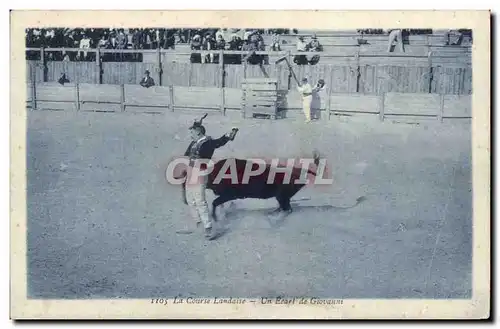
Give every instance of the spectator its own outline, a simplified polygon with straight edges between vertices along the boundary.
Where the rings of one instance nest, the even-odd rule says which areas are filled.
[[[203,42],[203,46],[202,49],[208,51],[217,49],[216,48],[216,43],[211,34],[209,33],[207,33]],[[214,55],[216,55],[212,52],[211,52],[205,56],[205,62],[208,63],[213,63],[214,61]]]
[[[226,48],[226,43],[224,38],[220,33],[217,37],[216,44],[216,49],[219,50],[225,50]]]
[[[155,85],[154,79],[150,77],[150,73],[147,69],[143,78],[140,83],[141,86],[147,88],[148,88]]]
[[[445,31],[445,45],[460,45],[462,41],[463,37],[462,33],[459,32],[461,31],[449,29],[446,33]]]
[[[132,47],[135,51],[136,50],[142,49],[141,39],[142,37],[142,33],[141,29],[135,29],[131,32],[132,34]],[[141,61],[142,59],[142,54],[138,53],[134,53],[133,56],[134,60],[137,61]]]
[[[252,36],[253,32],[250,30],[245,30],[243,37],[243,40],[246,42],[250,41],[250,37]]]
[[[196,51],[200,51],[202,46],[201,37],[201,36],[197,34],[197,35],[194,36],[193,39],[191,43],[191,50]],[[199,53],[192,53],[190,58],[190,62],[193,63],[201,63],[201,54]]]
[[[183,36],[182,34],[175,33],[174,36],[174,44],[176,44],[185,43],[185,39],[184,41]]]
[[[305,52],[306,50],[307,44],[305,43],[304,38],[303,36],[299,36],[297,42],[296,48],[297,52]],[[294,63],[296,63],[298,65],[304,65],[308,64],[307,56],[305,55],[295,55],[294,58]]]
[[[225,39],[225,34],[227,30],[228,29],[219,29],[215,34],[216,41],[217,40],[219,40],[219,38]]]
[[[111,46],[109,41],[110,40],[106,39],[105,34],[104,36],[103,34],[98,42],[98,48],[102,48],[103,49],[107,48]]]
[[[160,41],[160,31],[157,29],[150,29],[149,34],[151,41],[151,45],[150,49],[156,49],[159,47]]]
[[[265,46],[263,38],[262,38],[260,34],[257,39],[257,50],[260,51],[266,51]],[[267,55],[258,55],[259,60],[259,64],[266,64],[266,66],[269,62],[269,56]]]
[[[124,29],[120,29],[118,33],[117,38],[118,48],[121,49],[126,49],[126,47],[128,43],[128,38],[126,34],[125,36]]]
[[[141,49],[151,49],[152,45],[152,41],[151,32],[149,29],[143,29],[141,32],[141,40],[140,38]]]
[[[297,42],[296,46],[296,50],[299,52],[305,52],[306,50],[307,45],[304,40],[304,38],[303,36],[299,36]]]
[[[120,29],[118,34],[116,38],[117,43],[117,47],[116,48],[120,50],[123,50],[127,48],[128,41],[128,37],[125,34],[123,29]],[[124,57],[124,53],[121,52],[118,54],[120,62],[121,61],[123,61]]]
[[[140,29],[133,29],[131,35],[132,33],[132,45],[133,49],[142,49],[141,40],[142,33]]]
[[[181,42],[185,43],[189,43],[191,40],[190,41],[190,36],[191,30],[189,29],[180,29],[179,36]]]
[[[115,31],[111,31],[110,34],[109,41],[111,48],[112,49],[116,49],[117,47],[117,40]]]
[[[224,39],[222,34],[218,34],[217,39],[215,45],[215,49],[218,50],[225,50],[226,48],[226,43]],[[214,61],[215,63],[219,63],[219,54],[216,54],[215,57]]]
[[[84,34],[82,39],[80,40],[79,47],[81,49],[89,49],[91,46],[91,42],[89,37],[85,34]],[[83,56],[80,55],[82,54],[80,51],[79,56],[81,60],[86,60],[88,59],[87,54],[88,56],[88,52],[87,51],[83,51]]]
[[[64,83],[68,83],[70,82],[65,73],[61,73],[59,80],[58,78],[58,83],[62,85],[66,84]]]
[[[46,47],[50,47],[52,44],[53,40],[51,40],[55,37],[55,33],[53,29],[50,29],[45,31],[45,35],[44,42]]]
[[[315,33],[312,37],[311,41],[309,43],[306,47],[306,51],[315,52],[319,52],[323,51],[323,47],[322,46],[317,39]],[[309,65],[314,65],[318,63],[320,59],[320,55],[313,55],[308,61]]]
[[[309,51],[315,52],[319,52],[323,51],[323,47],[322,46],[319,42],[315,34],[314,34],[311,39],[311,40],[307,46],[306,45],[306,50]]]
[[[401,52],[404,52],[403,39],[402,29],[392,29],[392,30],[388,30],[389,34],[388,52],[392,52],[392,47],[395,40]]]
[[[281,51],[280,40],[280,35],[275,32],[273,32],[271,42],[271,50],[274,51]]]
[[[163,43],[164,36],[162,31],[160,29],[156,29],[154,32],[154,36],[155,42],[153,46],[153,50],[154,49],[160,48]]]
[[[227,49],[233,51],[240,51],[242,46],[241,39],[240,40],[236,34],[232,34],[231,39],[226,46]],[[236,54],[232,54],[230,55],[225,55],[224,62],[228,64],[241,64],[241,56]]]
[[[243,45],[242,50],[248,52],[248,54],[246,55],[241,55],[243,56],[243,60],[246,61],[252,65],[262,64],[263,59],[262,56],[256,54],[255,52],[259,51],[259,45],[258,36],[256,35],[252,35],[247,43]]]
[[[173,30],[165,30],[164,28],[162,38],[162,48],[165,49],[175,49],[175,42],[176,44],[175,37],[175,31]]]

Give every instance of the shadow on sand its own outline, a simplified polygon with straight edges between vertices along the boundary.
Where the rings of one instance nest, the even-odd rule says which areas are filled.
[[[366,200],[365,195],[357,198],[354,204],[347,206],[319,205],[302,205],[297,201],[292,201],[291,204],[293,210],[290,214],[278,213],[276,214],[275,209],[271,208],[251,209],[239,209],[226,211],[224,216],[221,216],[217,222],[217,232],[216,239],[217,239],[229,232],[234,223],[238,223],[246,217],[251,216],[256,216],[265,218],[273,230],[284,226],[289,216],[299,213],[299,214],[310,211],[322,212],[333,211],[343,211],[348,210],[357,206],[361,203]]]

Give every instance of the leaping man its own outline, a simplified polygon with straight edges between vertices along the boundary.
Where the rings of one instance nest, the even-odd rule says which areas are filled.
[[[200,121],[195,121],[190,128],[192,141],[189,145],[184,155],[189,157],[189,165],[191,170],[198,165],[196,169],[200,171],[199,179],[195,184],[183,182],[183,202],[189,206],[192,215],[198,227],[200,223],[203,223],[205,231],[205,237],[209,240],[213,240],[216,236],[215,231],[212,227],[212,219],[208,207],[205,194],[206,186],[206,181],[208,174],[208,167],[205,163],[197,164],[195,160],[203,160],[207,161],[211,160],[216,149],[226,145],[229,141],[233,141],[238,130],[237,128],[233,128],[231,132],[224,135],[217,139],[213,139],[205,134],[206,132],[205,128],[202,124],[202,120],[208,115],[205,114]]]

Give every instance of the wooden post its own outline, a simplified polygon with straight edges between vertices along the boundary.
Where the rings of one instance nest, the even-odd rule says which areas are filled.
[[[428,74],[427,81],[428,89],[428,93],[431,93],[432,91],[433,70],[432,63],[432,52],[428,52]]]
[[[445,95],[443,94],[441,94],[440,97],[440,106],[438,115],[438,119],[441,123],[443,122],[444,106],[444,99]]]
[[[247,63],[245,60],[243,63],[243,78],[246,79],[247,77]]]
[[[330,74],[330,82],[328,96],[328,118],[330,121],[331,117],[331,99],[333,87],[333,74]]]
[[[247,87],[246,86],[246,82],[245,79],[241,85],[242,92],[241,107],[242,113],[241,113],[243,118],[246,118],[246,105],[247,101],[246,92]]]
[[[162,84],[162,65],[160,48],[158,45],[157,52],[157,61],[156,65],[157,79],[157,85],[161,86]]]
[[[173,87],[171,84],[169,87],[169,99],[170,103],[169,106],[171,111],[173,112],[174,110],[174,92]]]
[[[221,74],[221,76],[220,87],[223,88],[225,87],[225,70],[224,61],[223,50],[220,50],[219,53],[219,63]]]
[[[223,86],[221,89],[221,114],[225,116],[225,89]]]
[[[278,85],[277,86],[278,90],[281,90],[281,84],[282,86],[281,79],[281,65],[275,65],[276,72],[276,76],[278,81]]]
[[[101,55],[100,50],[98,47],[96,50],[96,72],[97,70],[96,79],[96,84],[101,84],[102,82],[102,78],[101,74],[102,70],[101,61]]]
[[[163,67],[163,63],[168,63],[167,60],[167,52],[166,50],[163,54],[163,60],[161,62],[162,67],[161,78],[161,82],[159,82],[159,85],[162,86],[166,83],[165,82],[163,78],[163,72],[164,74]]]
[[[31,92],[32,96],[32,110],[36,110],[37,109],[36,94],[36,81],[33,81],[32,84]]]
[[[359,93],[360,87],[360,78],[361,76],[360,67],[359,60],[360,62],[359,56],[360,58],[360,54],[359,50],[355,53],[356,67],[356,93]]]
[[[32,110],[36,110],[37,105],[36,102],[36,67],[34,68],[30,65],[31,74],[30,74],[32,82],[31,91],[32,101],[32,105],[31,103]]]
[[[121,101],[120,99],[121,111],[124,112],[125,110],[125,95],[124,84],[122,84],[120,85],[121,93]]]
[[[46,60],[45,51],[43,47],[41,47],[40,50],[40,55],[42,71],[42,82],[47,82],[47,65]]]
[[[80,106],[79,89],[79,83],[76,83],[75,86],[75,103],[76,111],[80,111]]]
[[[379,94],[379,117],[380,121],[384,121],[384,116],[385,98],[385,93],[383,92]]]
[[[288,83],[287,90],[289,90],[291,89],[291,85],[292,81],[291,82],[292,77],[292,73],[293,74],[290,67],[289,68]],[[287,56],[288,62],[291,66],[292,60],[291,51],[287,51]]]

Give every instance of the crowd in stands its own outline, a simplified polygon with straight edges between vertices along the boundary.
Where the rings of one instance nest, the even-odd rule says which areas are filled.
[[[265,50],[262,40],[262,34],[280,35],[298,31],[286,29],[250,30],[244,29],[176,29],[154,28],[143,29],[135,28],[126,29],[80,28],[71,29],[67,28],[53,28],[49,29],[26,29],[26,48],[76,48],[87,49],[91,48],[110,49],[174,49],[177,44],[190,44],[192,50],[208,50],[225,49],[240,50],[251,49]],[[95,60],[95,53],[82,51],[81,52],[64,51],[60,52],[48,52],[48,60],[87,61]],[[109,54],[103,55],[103,61],[118,60],[140,60],[139,54]],[[39,52],[32,51],[27,54],[28,59],[37,59]],[[250,36],[258,35],[259,45],[255,47],[257,43],[254,39],[250,40]],[[193,56],[192,61],[197,62],[200,56]],[[210,56],[212,61],[214,56]]]
[[[177,44],[189,44],[191,50],[208,51],[207,56],[200,53],[193,53],[190,58],[191,63],[219,63],[219,57],[218,50],[245,51],[247,55],[233,54],[224,55],[224,62],[228,64],[241,64],[243,60],[254,65],[268,62],[268,56],[255,54],[256,51],[281,51],[280,35],[293,33],[297,34],[298,30],[280,29],[160,29],[104,29],[100,28],[72,29],[52,28],[54,29],[27,29],[26,34],[26,48],[41,48],[120,49],[174,49]],[[68,61],[94,61],[96,53],[83,50],[78,52],[73,51],[47,52],[47,60]],[[141,54],[131,53],[102,53],[102,61],[141,61]],[[314,35],[307,43],[301,35],[297,42],[297,51],[322,51],[322,46]],[[294,62],[300,65],[313,64],[319,62],[319,56],[309,57],[302,55],[294,57]],[[39,59],[40,51],[27,51],[27,59]],[[265,45],[263,35],[270,35],[270,44]]]
[[[219,63],[219,58],[218,50],[246,51],[247,55],[224,54],[224,62],[228,64],[241,64],[243,60],[251,64],[267,64],[268,56],[255,54],[256,51],[281,51],[281,45],[280,36],[284,34],[298,34],[297,29],[199,29],[131,28],[127,29],[81,28],[70,29],[66,28],[53,28],[49,29],[26,29],[26,48],[79,48],[83,51],[72,51],[46,52],[47,60],[68,61],[95,61],[96,52],[84,51],[88,49],[175,49],[176,45],[182,44],[189,45],[192,51],[203,51],[209,54],[192,53],[190,59],[191,63]],[[396,30],[366,29],[356,31],[362,36],[366,34],[384,34],[389,32],[389,50],[394,40],[398,41],[402,48],[403,39],[410,35],[433,34],[432,29],[406,29]],[[324,50],[317,37],[314,35],[307,40],[302,36],[297,37],[296,52],[320,52]],[[110,53],[102,52],[101,61],[142,61],[142,54],[136,53]],[[319,62],[320,55],[295,55],[293,61],[299,65],[313,65]],[[450,30],[447,34],[448,44],[457,44],[463,35],[471,34],[471,30]],[[39,60],[40,51],[27,51],[27,59]],[[263,38],[266,34],[270,42],[266,45]]]
[[[219,63],[219,57],[218,50],[242,51],[246,53],[242,55],[238,54],[230,54],[224,55],[224,63],[231,64],[240,64],[245,61],[252,65],[264,64],[268,64],[268,56],[264,55],[256,54],[256,52],[268,50],[269,51],[281,51],[280,31],[268,31],[264,32],[261,30],[229,31],[226,29],[221,29],[213,33],[209,32],[203,35],[198,33],[194,35],[190,45],[191,50],[198,51],[206,51],[209,53],[202,59],[201,53],[192,53],[190,59],[191,63]],[[310,41],[306,42],[303,36],[299,36],[297,43],[297,52],[315,51],[319,52],[323,49],[316,36],[313,35]],[[309,59],[304,55],[294,57],[294,62],[300,65],[313,64],[319,62],[319,56],[316,55]],[[270,44],[266,45],[264,42],[263,34],[271,35]],[[211,53],[212,49],[215,52]]]
[[[433,34],[433,30],[431,29],[403,29],[401,30],[404,36],[413,35],[424,35]],[[390,31],[386,30],[380,29],[358,29],[357,32],[363,35],[364,34],[374,35],[379,34],[384,34]]]

